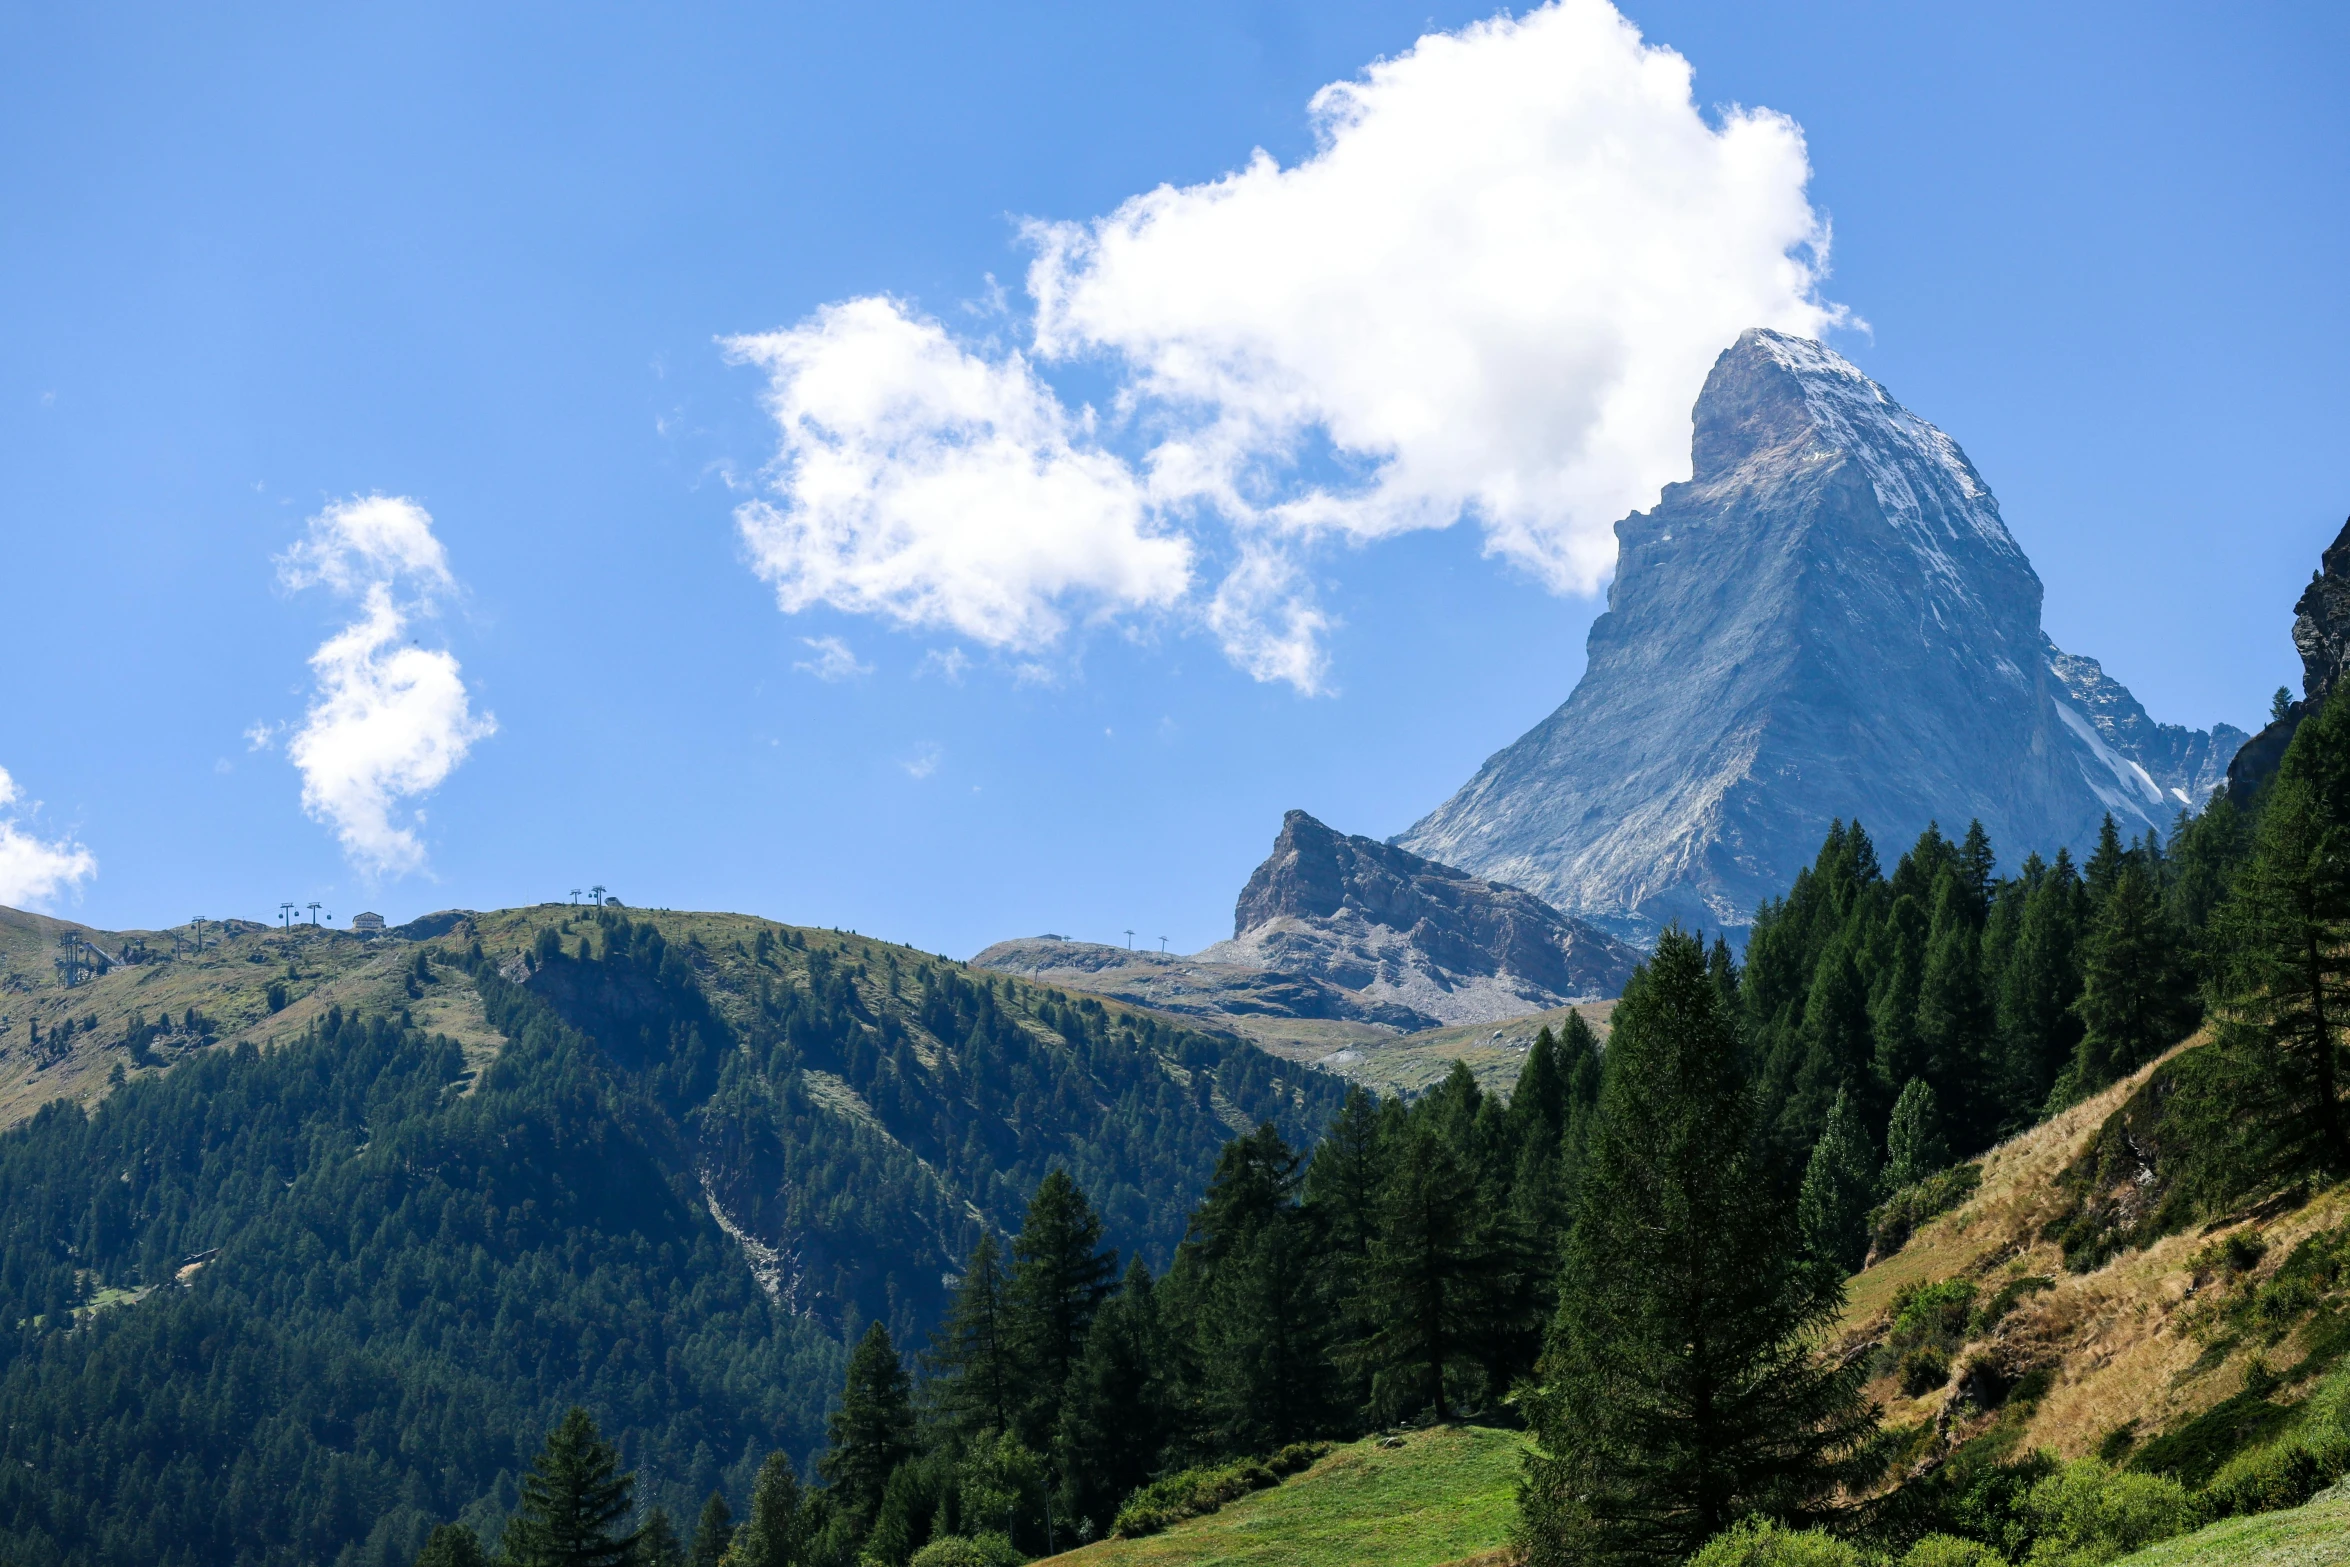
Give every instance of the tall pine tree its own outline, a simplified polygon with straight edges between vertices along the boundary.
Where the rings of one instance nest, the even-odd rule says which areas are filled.
[[[1530,1564],[1673,1561],[1748,1513],[1793,1520],[1817,1516],[1828,1504],[1874,1414],[1860,1403],[1860,1366],[1840,1367],[1822,1357],[1820,1339],[1841,1303],[1841,1281],[1803,1257],[1791,1208],[1763,1175],[1735,1031],[1707,974],[1699,942],[1676,929],[1665,934],[1615,1010],[1598,1128],[1584,1176],[1532,1423],[1539,1440],[1522,1489],[1522,1544]]]
[[[1018,1354],[1021,1392],[1014,1415],[1014,1431],[1030,1451],[1045,1451],[1060,1420],[1064,1394],[1097,1309],[1116,1274],[1116,1253],[1102,1249],[1103,1223],[1067,1170],[1056,1167],[1038,1184],[1013,1247],[1014,1265],[1006,1293],[1012,1340]]]
[[[2350,1140],[2341,1105],[2340,1035],[2350,1016],[2350,705],[2337,694],[2295,731],[2261,809],[2251,854],[2214,924],[2226,955],[2224,1019],[2230,1046],[2267,1055],[2280,1065],[2295,1160],[2350,1171]]]
[[[620,1471],[617,1451],[602,1439],[587,1412],[574,1406],[549,1435],[540,1454],[522,1483],[521,1507],[506,1527],[502,1555],[516,1567],[631,1567],[638,1538],[637,1532],[624,1527],[632,1509],[633,1475]]]
[[[830,1446],[819,1461],[819,1472],[830,1487],[840,1510],[860,1533],[869,1528],[878,1509],[889,1474],[916,1451],[916,1435],[910,1380],[884,1324],[873,1322],[850,1357],[841,1403],[829,1419]]]

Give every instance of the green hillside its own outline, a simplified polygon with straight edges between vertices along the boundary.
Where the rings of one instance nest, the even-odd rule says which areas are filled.
[[[2319,1500],[2292,1510],[2231,1519],[2122,1558],[2116,1567],[2329,1567],[2350,1562],[2350,1496]]]
[[[1522,1434],[1469,1425],[1409,1433],[1392,1449],[1373,1437],[1340,1447],[1303,1474],[1158,1534],[1135,1540],[1110,1540],[1048,1559],[1057,1567],[1245,1567],[1437,1567],[1502,1551],[1513,1519]]]
[[[538,1436],[574,1401],[620,1435],[648,1500],[687,1517],[714,1484],[740,1494],[767,1449],[809,1454],[840,1382],[844,1338],[876,1318],[918,1344],[978,1235],[1012,1228],[1048,1168],[1069,1169],[1102,1213],[1109,1243],[1163,1265],[1225,1140],[1262,1118],[1309,1142],[1342,1085],[1236,1042],[865,939],[725,916],[548,908],[436,919],[395,937],[242,929],[203,956],[125,964],[68,992],[27,972],[54,940],[54,922],[15,921],[10,1059],[20,1100],[54,1085],[58,1101],[0,1137],[0,1556],[31,1562],[407,1563],[435,1519],[502,1516]]]

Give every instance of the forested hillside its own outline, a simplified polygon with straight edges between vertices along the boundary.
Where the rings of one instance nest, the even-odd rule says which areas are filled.
[[[299,945],[272,952],[278,1043],[206,1044],[199,1029],[154,1049],[152,1020],[124,1021],[119,1085],[92,1111],[60,1103],[0,1138],[0,1428],[0,1521],[11,1560],[94,1562],[407,1561],[436,1517],[503,1518],[537,1440],[570,1403],[593,1409],[644,1474],[644,1497],[682,1507],[722,1484],[740,1495],[764,1454],[814,1448],[850,1341],[876,1318],[919,1341],[976,1239],[1014,1226],[1047,1168],[1072,1170],[1098,1195],[1108,1248],[1164,1263],[1225,1138],[1261,1118],[1308,1138],[1336,1105],[1337,1084],[1233,1042],[872,942],[733,918],[551,910],[454,920],[430,939],[342,949],[306,970]],[[377,999],[365,1013],[315,993],[339,983]],[[418,1023],[423,1017],[456,1018],[471,1045]]]

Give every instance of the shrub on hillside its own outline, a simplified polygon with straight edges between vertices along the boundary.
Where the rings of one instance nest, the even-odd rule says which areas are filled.
[[[1947,1534],[1932,1534],[1918,1541],[1900,1560],[1900,1567],[2008,1567],[2006,1559],[1990,1546],[1978,1541]]]
[[[1230,1500],[1279,1484],[1282,1478],[1311,1466],[1330,1449],[1324,1443],[1293,1443],[1264,1460],[1245,1460],[1218,1466],[1202,1466],[1156,1481],[1133,1494],[1118,1510],[1110,1530],[1114,1537],[1135,1538],[1157,1533],[1182,1520],[1214,1512]]]
[[[1817,1529],[1795,1530],[1769,1519],[1750,1518],[1711,1538],[1689,1561],[1688,1567],[1875,1567],[1875,1561],[1851,1542]]]
[[[948,1535],[933,1540],[912,1555],[910,1567],[1018,1567],[1027,1559],[1002,1534],[984,1533],[975,1537]]]
[[[1945,1169],[1898,1190],[1869,1215],[1872,1260],[1880,1261],[1900,1251],[1917,1228],[1966,1201],[1980,1186],[1982,1173],[1980,1161]]]
[[[2022,1512],[2033,1543],[2026,1561],[2029,1567],[2096,1567],[2151,1544],[2198,1527],[2205,1519],[2197,1500],[2182,1485],[2167,1476],[2115,1471],[2096,1459],[2080,1459],[2037,1483],[2026,1496]]]

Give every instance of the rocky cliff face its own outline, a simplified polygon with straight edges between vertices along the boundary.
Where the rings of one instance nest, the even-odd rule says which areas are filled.
[[[1288,812],[1271,853],[1247,882],[1236,905],[1234,938],[1202,950],[1199,959],[1244,964],[1312,977],[1369,1001],[1405,1006],[1448,1024],[1503,1019],[1585,998],[1619,993],[1638,954],[1626,944],[1517,888],[1470,875],[1377,840],[1337,833],[1303,811]]]
[[[2314,709],[2334,691],[2350,662],[2350,521],[2346,523],[2332,545],[2322,553],[2320,567],[2295,607],[2294,643],[2304,665],[2304,705]]]
[[[2241,747],[2229,764],[2226,777],[2232,797],[2246,802],[2276,772],[2285,750],[2303,718],[2332,694],[2350,668],[2350,522],[2346,522],[2295,606],[2294,643],[2304,665],[2304,696]]]
[[[1633,947],[1515,887],[1483,880],[1370,838],[1338,833],[1301,810],[1286,814],[1270,855],[1252,875],[1237,901],[1234,937],[1190,955],[1165,955],[1046,936],[1001,942],[974,956],[973,964],[1223,1022],[1276,1047],[1292,1035],[1331,1046],[1325,1034],[1264,1029],[1264,1019],[1350,1025],[1366,1037],[1517,1018],[1576,1000],[1616,997],[1640,955]]]
[[[1587,672],[1565,704],[1396,841],[1407,849],[1534,892],[1564,911],[1642,940],[1665,923],[1740,927],[1811,858],[1833,818],[1856,819],[1891,847],[1936,821],[1955,832],[1979,818],[2004,857],[2090,842],[2108,810],[2127,833],[2163,826],[2217,784],[2242,733],[2159,725],[2092,660],[2062,654],[2040,629],[2041,586],[1980,477],[1955,443],[1821,344],[1753,330],[1720,357],[1695,407],[1691,481],[1666,487],[1656,509],[1620,521],[1618,575],[1589,638]]]

